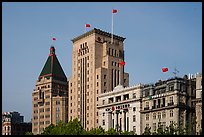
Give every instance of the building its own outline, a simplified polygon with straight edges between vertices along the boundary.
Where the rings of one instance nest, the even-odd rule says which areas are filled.
[[[32,125],[33,124],[29,123],[24,122],[23,116],[20,116],[20,113],[16,112],[5,112],[3,113],[2,114],[2,135],[25,135],[26,132],[31,132],[32,130]]]
[[[180,126],[185,127],[188,125],[192,124],[192,131],[194,130],[193,126],[195,117],[195,107],[193,104],[192,100],[195,99],[195,86],[196,82],[194,78],[193,79],[189,78],[185,74],[184,78],[175,77],[167,80],[160,80],[154,84],[149,84],[145,86],[144,85],[142,96],[142,110],[140,111],[142,116],[141,118],[143,119],[141,125],[144,133],[145,127],[151,127],[151,132],[152,132],[156,131],[159,126],[163,127],[164,128],[172,123],[176,123]]]
[[[198,135],[202,134],[202,74],[200,73],[199,72],[196,76],[196,96],[195,103],[196,109],[195,107],[196,115],[196,134]]]
[[[46,62],[44,66],[36,83],[36,88],[33,90],[32,95],[32,133],[34,134],[38,134],[42,133],[44,129],[52,123],[52,124],[56,124],[61,120],[65,122],[68,122],[68,91],[68,86],[67,79],[55,53],[55,49],[52,45],[52,47],[50,47],[50,53]]]
[[[111,34],[95,28],[71,40],[73,43],[72,50],[72,76],[69,82],[69,113],[68,111],[69,116],[69,120],[76,118],[80,120],[82,125],[84,129],[89,130],[98,126],[98,119],[99,117],[97,108],[98,102],[98,94],[105,93],[114,89],[119,83],[119,77],[121,77],[121,82],[123,86],[128,86],[129,82],[129,74],[124,72],[124,68],[121,68],[121,74],[120,71],[119,63],[124,60],[124,42],[125,38],[119,36],[113,35],[113,43],[111,43]]]
[[[135,86],[123,88],[123,86],[119,85],[115,87],[113,91],[105,93],[99,95],[99,104],[97,108],[99,109],[99,125],[107,131],[108,129],[113,128],[117,130],[115,131],[133,131],[135,134],[140,135],[142,134],[141,125],[141,116],[140,111],[142,106],[141,105],[141,100],[143,84],[140,84]]]

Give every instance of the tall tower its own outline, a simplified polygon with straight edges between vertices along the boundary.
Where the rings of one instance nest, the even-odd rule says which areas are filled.
[[[50,49],[50,53],[46,62],[44,66],[36,83],[36,89],[33,90],[32,95],[32,131],[34,134],[38,134],[42,133],[43,129],[44,129],[52,123],[52,124],[56,124],[61,120],[65,122],[68,122],[67,111],[68,113],[68,88],[67,79],[55,53],[55,49],[56,48],[52,47]]]
[[[113,35],[113,42],[111,45],[111,34],[103,31],[99,29],[94,28],[88,32],[77,37],[72,40],[73,44],[72,53],[72,77],[69,81],[69,110],[68,114],[69,116],[69,120],[76,118],[80,120],[82,125],[85,129],[89,130],[98,126],[99,124],[98,117],[99,117],[97,108],[98,104],[98,94],[107,92],[111,91],[118,85],[129,86],[129,74],[124,72],[124,67],[119,65],[120,61],[124,61],[124,46],[123,42],[125,38],[119,36]]]

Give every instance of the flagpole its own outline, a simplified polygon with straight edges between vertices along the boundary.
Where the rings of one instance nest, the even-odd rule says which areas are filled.
[[[86,25],[85,23],[85,28],[84,33],[86,33]]]
[[[111,44],[113,44],[113,12],[112,14],[112,29],[111,40]]]

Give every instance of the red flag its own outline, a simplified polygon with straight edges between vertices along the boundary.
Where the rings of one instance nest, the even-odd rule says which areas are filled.
[[[86,27],[90,27],[90,24],[86,24]]]
[[[123,66],[125,65],[125,62],[123,61],[122,60],[119,64]]]
[[[114,105],[113,107],[112,105],[112,111],[116,110],[115,109]]]
[[[56,40],[56,38],[52,38],[52,40]]]
[[[168,70],[168,68],[162,68],[162,72],[167,72]]]
[[[113,8],[112,13],[117,13],[117,11],[118,10],[114,9]]]

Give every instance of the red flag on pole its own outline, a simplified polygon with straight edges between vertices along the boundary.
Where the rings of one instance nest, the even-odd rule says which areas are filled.
[[[122,60],[119,64],[123,66],[125,65],[125,62],[123,61]]]
[[[117,13],[117,11],[118,10],[114,9],[113,8],[112,13]]]
[[[162,68],[162,72],[167,72],[168,70],[168,68]]]
[[[89,27],[90,27],[90,24],[87,24],[84,26]]]
[[[55,41],[56,39],[57,38],[53,38],[51,39]]]

